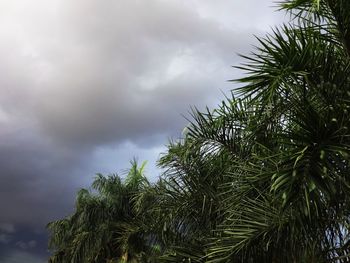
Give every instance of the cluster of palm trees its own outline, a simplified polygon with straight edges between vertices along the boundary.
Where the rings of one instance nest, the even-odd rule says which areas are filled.
[[[242,85],[236,90],[215,109],[203,112],[193,109],[191,123],[186,127],[183,139],[170,143],[166,154],[159,160],[159,164],[165,171],[157,183],[151,185],[143,174],[144,164],[140,168],[134,160],[129,174],[123,182],[117,175],[107,176],[98,175],[92,187],[93,191],[81,190],[78,194],[75,213],[65,219],[50,223],[48,227],[51,232],[50,246],[53,250],[52,263],[105,262],[277,262],[349,262],[350,258],[350,10],[350,0],[290,0],[279,3],[280,7],[288,11],[292,18],[291,22],[260,40],[260,46],[249,56],[245,56],[246,63],[238,67],[247,74],[237,81]]]

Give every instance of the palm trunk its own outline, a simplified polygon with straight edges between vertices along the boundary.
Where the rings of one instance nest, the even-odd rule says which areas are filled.
[[[121,257],[123,263],[129,262],[128,261],[128,251],[127,251],[122,255],[122,259]]]

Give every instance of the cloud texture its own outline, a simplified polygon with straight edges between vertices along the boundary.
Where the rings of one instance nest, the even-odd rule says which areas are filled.
[[[22,255],[45,249],[44,226],[48,221],[65,216],[72,210],[76,189],[90,184],[94,173],[120,171],[128,166],[127,160],[135,156],[150,160],[149,172],[154,180],[157,174],[155,163],[169,137],[179,137],[186,122],[180,114],[186,114],[191,104],[201,107],[216,105],[222,97],[222,92],[228,92],[233,86],[225,81],[240,76],[238,72],[229,67],[238,63],[237,53],[248,53],[256,42],[252,34],[261,35],[282,20],[283,16],[273,13],[270,1],[248,0],[231,1],[189,0],[51,0],[22,1],[18,0],[0,0],[0,208],[3,212],[0,216],[0,256],[5,253],[3,247],[11,248],[11,254]]]

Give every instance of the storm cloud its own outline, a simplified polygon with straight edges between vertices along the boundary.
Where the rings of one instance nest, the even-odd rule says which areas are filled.
[[[159,172],[154,165],[169,137],[179,138],[186,121],[181,115],[187,113],[190,106],[215,106],[234,85],[226,80],[238,77],[240,73],[230,67],[241,62],[236,53],[249,53],[256,41],[253,35],[262,35],[284,19],[283,14],[275,13],[271,1],[247,0],[147,0],[51,0],[22,1],[18,0],[0,0],[0,207],[0,262],[23,262],[21,258],[31,255],[33,262],[46,251],[46,234],[44,227],[47,222],[68,215],[73,209],[75,192],[81,187],[88,186],[96,172],[113,173],[128,167],[128,160],[135,156],[142,160],[149,159],[149,176],[154,181]]]

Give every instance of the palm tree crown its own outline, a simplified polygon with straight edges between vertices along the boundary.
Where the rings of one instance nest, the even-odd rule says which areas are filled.
[[[106,262],[117,262],[121,261],[128,262],[133,262],[142,257],[142,255],[148,248],[147,237],[140,232],[134,198],[137,193],[150,186],[149,182],[144,175],[145,163],[138,167],[137,163],[134,159],[124,181],[117,175],[104,176],[100,174],[97,175],[92,185],[92,190],[83,189],[78,192],[76,204],[76,210],[73,215],[63,219],[48,224],[48,228],[52,234],[49,247],[55,251],[49,262],[56,263],[62,263],[66,262],[73,263],[89,262],[93,263]]]

